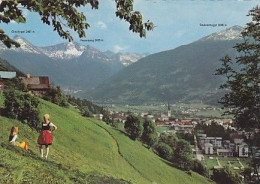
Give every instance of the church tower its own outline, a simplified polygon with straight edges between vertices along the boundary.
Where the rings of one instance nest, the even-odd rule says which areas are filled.
[[[171,111],[169,101],[168,103],[168,118],[172,117],[171,116]]]

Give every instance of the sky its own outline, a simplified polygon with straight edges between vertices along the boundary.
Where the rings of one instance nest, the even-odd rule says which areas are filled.
[[[114,0],[99,0],[99,10],[92,10],[89,5],[79,9],[87,16],[87,22],[92,26],[86,32],[86,38],[80,39],[76,33],[72,32],[73,40],[83,45],[89,45],[103,51],[109,50],[114,52],[131,53],[133,52],[150,54],[172,49],[182,45],[188,44],[212,33],[237,25],[243,26],[252,19],[247,16],[248,11],[260,3],[260,0],[134,0],[134,10],[142,12],[144,22],[148,20],[153,22],[155,26],[154,30],[147,32],[146,38],[141,38],[135,33],[130,32],[128,23],[120,19],[115,16],[115,4]],[[59,37],[57,33],[53,31],[53,28],[42,23],[39,16],[35,13],[23,9],[23,13],[27,20],[25,24],[18,24],[14,22],[7,24],[1,23],[0,27],[11,37],[18,35],[23,37],[36,46],[49,46],[65,42],[67,41]],[[201,26],[201,24],[216,24],[220,26]]]

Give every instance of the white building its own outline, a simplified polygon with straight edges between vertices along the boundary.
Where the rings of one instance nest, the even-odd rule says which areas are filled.
[[[220,156],[226,157],[227,156],[231,156],[229,157],[233,156],[233,151],[229,149],[217,149],[217,155]]]
[[[163,121],[169,121],[169,117],[167,115],[163,114],[159,114],[157,117],[158,120]]]
[[[93,116],[95,119],[102,120],[103,118],[103,114],[93,114]]]
[[[213,145],[214,148],[218,148],[222,147],[222,137],[201,137],[200,140],[200,144],[202,145],[208,143],[214,144]]]
[[[167,113],[169,119],[171,116],[171,110],[169,102],[168,104],[168,112]]]
[[[203,137],[207,137],[207,134],[204,134],[200,133],[196,135],[200,138]]]
[[[241,157],[248,157],[248,153],[249,149],[248,151],[248,145],[244,143],[240,145],[238,145],[238,156]]]
[[[210,143],[206,143],[204,146],[204,148],[205,154],[210,155],[214,154],[213,153],[213,145]]]
[[[172,126],[176,132],[177,132],[192,133],[194,126],[192,125],[178,124],[173,124]]]

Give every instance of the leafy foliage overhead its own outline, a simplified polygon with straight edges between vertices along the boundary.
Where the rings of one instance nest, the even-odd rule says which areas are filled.
[[[23,10],[27,9],[27,10],[38,13],[41,18],[41,21],[45,24],[52,26],[54,31],[58,33],[60,37],[72,41],[71,30],[74,30],[78,35],[81,38],[86,36],[85,30],[91,26],[86,22],[86,17],[83,12],[79,12],[79,7],[84,7],[89,4],[93,9],[98,9],[99,4],[99,0],[43,0],[33,0],[29,1],[25,0],[20,0],[8,1],[6,0],[1,2],[0,7],[0,23],[9,23],[12,21],[19,23],[25,23],[26,19],[23,13]],[[134,32],[139,34],[140,37],[146,37],[146,30],[153,30],[153,23],[148,20],[147,22],[143,22],[141,13],[133,10],[133,0],[115,0],[116,8],[116,16],[124,20],[130,24],[129,29]],[[0,29],[0,40],[9,48],[13,45],[19,47],[20,45],[9,37],[4,31],[5,30]]]

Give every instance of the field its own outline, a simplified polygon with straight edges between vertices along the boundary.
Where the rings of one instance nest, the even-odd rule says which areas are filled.
[[[216,160],[217,157],[222,167],[231,167],[232,169],[239,170],[236,168],[240,168],[240,170],[242,166],[241,165],[237,159],[236,157],[219,157],[213,156],[212,155],[213,159],[210,159],[209,156],[204,156],[205,158],[205,164],[209,169],[213,169],[213,167],[218,165],[217,161]],[[250,159],[248,158],[239,158],[239,159],[242,164],[244,168],[248,167]]]
[[[156,126],[158,132],[161,133],[165,131],[167,131],[171,129],[167,126]]]
[[[40,159],[36,142],[39,133],[20,122],[3,117],[0,117],[0,122],[1,126],[0,133],[0,176],[0,183],[10,183],[14,184],[25,183],[88,183],[99,184],[106,183],[121,184],[125,183],[146,184],[179,184],[177,183],[189,184],[212,183],[205,178],[195,173],[190,176],[184,172],[170,166],[149,150],[142,146],[140,142],[130,140],[124,133],[113,128],[100,121],[90,118],[84,118],[74,109],[68,109],[59,107],[51,103],[41,100],[40,113],[41,118],[46,113],[50,114],[51,120],[58,128],[56,132],[53,132],[53,145],[51,146],[48,160]],[[26,140],[30,146],[27,152],[17,147],[10,146],[7,141],[10,129],[16,123],[19,127],[19,141]]]

